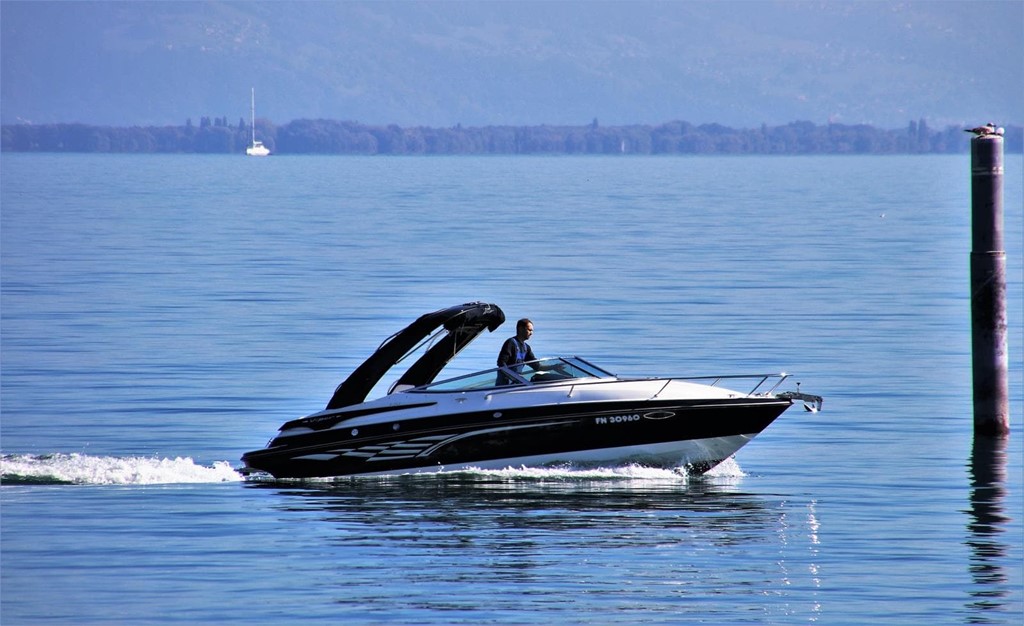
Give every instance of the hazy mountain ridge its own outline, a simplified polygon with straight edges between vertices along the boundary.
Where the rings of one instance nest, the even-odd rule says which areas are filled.
[[[804,119],[901,128],[911,119],[927,118],[933,126],[988,121],[1015,123],[1024,117],[1018,91],[1024,75],[1024,3],[753,2],[617,3],[612,2],[420,3],[391,2],[29,3],[10,0],[0,3],[2,122],[79,122],[110,125],[179,124],[187,117],[246,115],[250,85],[257,88],[259,116],[276,121],[325,118],[407,126],[582,124],[596,118],[607,124],[656,123],[680,118],[745,127]]]

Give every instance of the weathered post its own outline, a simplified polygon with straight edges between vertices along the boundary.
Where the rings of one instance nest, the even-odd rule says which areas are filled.
[[[974,435],[1005,436],[1009,434],[1008,351],[1007,340],[1006,285],[1006,262],[1003,239],[1003,206],[1002,191],[1003,169],[1003,137],[998,132],[981,132],[971,140],[972,196],[972,248],[970,260],[974,423]]]

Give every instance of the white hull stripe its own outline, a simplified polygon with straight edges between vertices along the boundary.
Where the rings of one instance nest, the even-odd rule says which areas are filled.
[[[471,469],[500,469],[524,467],[535,467],[558,463],[609,464],[627,462],[631,460],[653,462],[675,466],[722,461],[732,455],[757,435],[755,433],[696,440],[648,444],[541,455],[534,455],[447,465],[439,465],[390,471],[361,473],[368,476],[459,471]]]

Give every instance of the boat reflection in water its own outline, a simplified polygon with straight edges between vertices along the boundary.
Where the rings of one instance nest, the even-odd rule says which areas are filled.
[[[280,520],[293,530],[286,533],[297,571],[309,572],[308,551],[316,554],[314,575],[321,581],[336,581],[336,604],[375,615],[443,609],[450,622],[501,623],[501,606],[514,602],[519,624],[523,610],[533,610],[546,622],[559,622],[558,613],[571,605],[573,614],[597,616],[615,610],[619,623],[676,623],[704,621],[727,603],[731,611],[739,604],[755,614],[784,609],[791,623],[815,621],[821,614],[816,502],[790,494],[756,494],[742,490],[742,475],[717,475],[738,466],[732,460],[698,478],[663,469],[629,466],[591,470],[530,468],[343,478],[320,482],[247,482],[246,488],[266,490]],[[629,618],[621,618],[623,598],[642,598]],[[514,600],[494,595],[493,589],[514,584]],[[381,581],[395,576],[401,571],[405,586],[381,586]],[[730,559],[743,561],[742,568],[721,569],[719,563]]]

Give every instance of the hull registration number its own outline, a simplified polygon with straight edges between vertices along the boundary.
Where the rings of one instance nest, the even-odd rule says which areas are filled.
[[[622,414],[624,415],[603,416],[595,417],[595,423],[600,425],[603,424],[613,424],[638,421],[642,418],[639,414]]]

